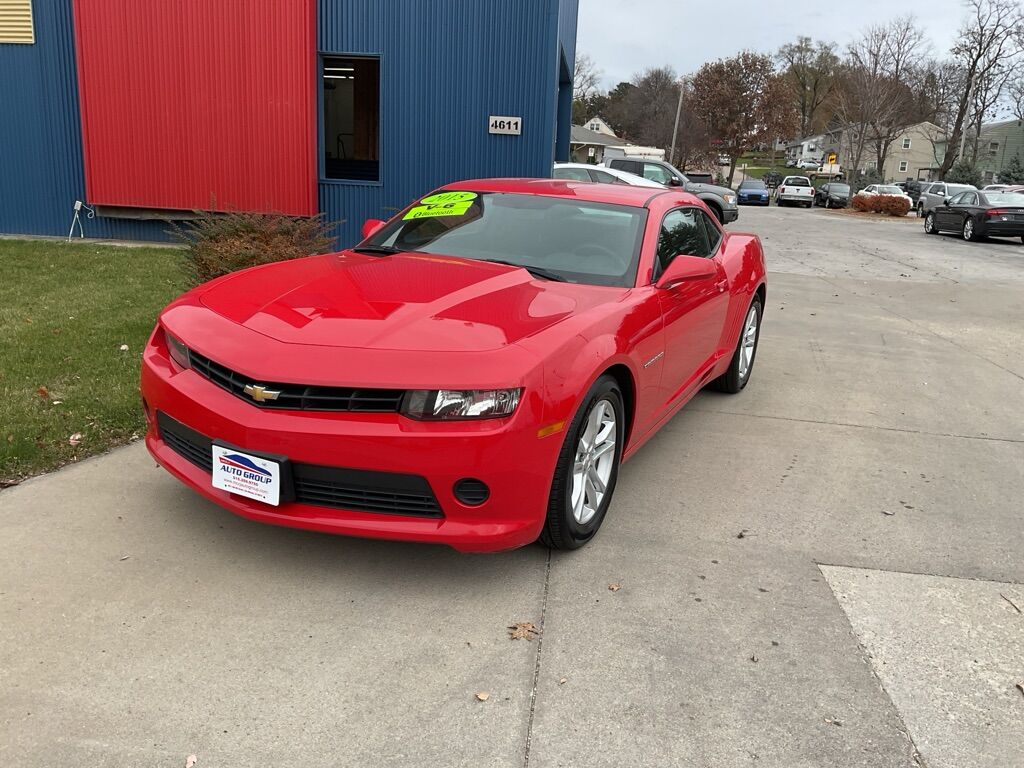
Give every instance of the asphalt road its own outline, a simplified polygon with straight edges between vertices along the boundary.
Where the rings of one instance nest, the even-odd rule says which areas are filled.
[[[179,486],[136,445],[0,492],[0,766],[181,766],[195,754],[198,768],[256,766],[705,766],[1003,768],[1024,764],[1024,615],[1024,529],[1019,502],[1024,480],[1024,245],[926,236],[915,221],[862,220],[817,210],[743,209],[738,225],[763,237],[771,270],[766,319],[753,381],[740,396],[702,393],[623,469],[613,507],[599,537],[581,552],[551,554],[536,546],[495,556],[466,556],[441,548],[344,539],[263,526],[234,517]],[[507,626],[530,621],[542,629],[536,640],[509,640]]]

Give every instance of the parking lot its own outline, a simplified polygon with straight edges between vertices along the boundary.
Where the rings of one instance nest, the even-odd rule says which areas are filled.
[[[764,241],[770,272],[764,330],[752,384],[738,397],[703,392],[623,468],[613,506],[597,539],[581,551],[550,553],[536,545],[500,555],[466,556],[441,548],[339,538],[254,524],[208,503],[158,469],[140,443],[0,492],[0,762],[14,766],[182,766],[194,754],[197,768],[255,766],[865,766],[1024,766],[1024,578],[1020,491],[1024,484],[1024,246],[1018,241],[972,243],[923,233],[917,220],[874,220],[829,211],[743,208],[735,229],[757,232]],[[508,626],[531,621],[540,633],[534,640],[511,640]]]

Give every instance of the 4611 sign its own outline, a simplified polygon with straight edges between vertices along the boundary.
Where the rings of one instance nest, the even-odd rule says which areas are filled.
[[[512,135],[521,135],[522,131],[522,118],[514,116],[489,116],[489,133],[493,134]]]

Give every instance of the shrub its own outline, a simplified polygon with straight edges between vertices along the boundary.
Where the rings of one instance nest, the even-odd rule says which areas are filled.
[[[981,172],[974,166],[967,161],[961,160],[954,164],[946,174],[944,180],[951,183],[955,183],[970,184],[980,188],[983,183]]]
[[[855,211],[879,213],[897,217],[906,216],[910,209],[910,204],[905,198],[888,195],[868,195],[858,194],[853,197],[851,204]]]
[[[852,198],[851,205],[855,211],[867,212],[871,210],[871,202],[873,198],[867,195],[857,194]]]
[[[909,213],[911,205],[909,201],[901,197],[886,195],[875,196],[875,204],[874,209],[876,212],[896,217],[904,217]]]
[[[335,238],[331,233],[336,223],[326,221],[320,216],[309,218],[292,217],[276,214],[231,213],[222,214],[203,212],[195,219],[182,224],[172,223],[172,234],[187,245],[188,250],[185,264],[186,276],[191,287],[235,271],[263,264],[294,259],[313,254],[328,253],[335,249]]]

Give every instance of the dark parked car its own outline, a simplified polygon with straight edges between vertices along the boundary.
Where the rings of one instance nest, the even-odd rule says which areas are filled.
[[[748,179],[741,182],[737,190],[737,202],[741,205],[747,204],[768,206],[770,203],[770,193],[766,185],[763,181],[755,179]]]
[[[844,208],[848,207],[851,195],[851,189],[848,184],[839,182],[830,182],[823,185],[817,189],[814,198],[814,206],[822,205],[827,208]]]
[[[945,231],[958,233],[966,240],[978,240],[988,236],[1009,237],[1020,237],[1024,244],[1024,193],[1002,192],[990,192],[969,190],[947,199],[926,214],[924,225],[925,233],[934,234]]]
[[[906,183],[905,192],[912,200],[915,207],[922,193],[930,186],[932,182],[916,180],[911,180]]]

